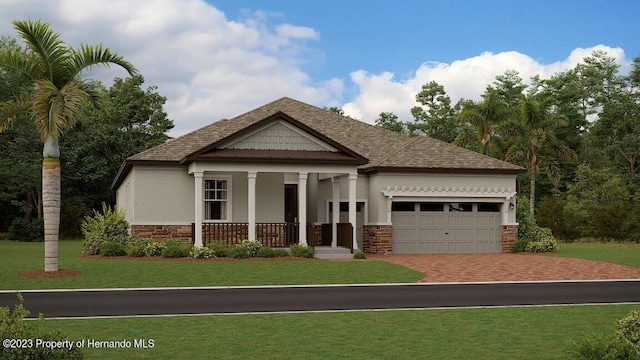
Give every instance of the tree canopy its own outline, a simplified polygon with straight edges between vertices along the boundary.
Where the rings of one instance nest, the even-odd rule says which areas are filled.
[[[530,211],[533,215],[541,199],[540,216],[545,225],[553,228],[553,220],[559,217],[558,209],[571,208],[585,203],[576,190],[576,183],[596,184],[589,179],[603,173],[619,177],[619,181],[606,183],[628,199],[640,199],[640,57],[634,59],[630,73],[622,74],[616,60],[603,51],[595,51],[573,68],[557,73],[546,79],[534,75],[526,85],[516,70],[509,70],[495,78],[478,101],[461,99],[454,107],[443,86],[434,81],[425,84],[416,95],[416,105],[411,110],[414,121],[402,121],[394,113],[382,112],[375,124],[389,130],[414,136],[428,136],[452,143],[480,153],[520,165],[526,169],[527,173],[518,177],[518,192],[529,196]],[[631,209],[620,214],[612,209],[608,210],[612,217],[619,216],[618,222],[628,224],[625,219],[640,216],[639,202],[624,201]],[[585,228],[581,235],[604,237],[619,233],[603,230],[595,232]],[[576,236],[577,232],[559,230],[566,237]],[[640,229],[637,235],[628,235],[640,241]],[[604,226],[604,219],[598,226]]]

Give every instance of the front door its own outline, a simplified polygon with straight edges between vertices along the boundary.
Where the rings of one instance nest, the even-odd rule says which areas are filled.
[[[284,211],[284,221],[288,223],[294,223],[298,222],[298,184],[285,184],[285,189],[284,194],[285,198]]]
[[[285,184],[285,190],[284,194],[285,198],[284,211],[284,219],[286,223],[285,230],[286,243],[289,244],[298,242],[298,234],[297,227],[294,223],[298,222],[298,184]],[[304,226],[303,224],[299,226]]]

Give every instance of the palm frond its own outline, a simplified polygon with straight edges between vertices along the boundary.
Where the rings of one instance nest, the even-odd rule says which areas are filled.
[[[18,72],[30,78],[31,80],[35,80],[41,76],[42,72],[41,64],[35,58],[25,51],[18,49],[5,49],[4,51],[0,51],[0,67],[5,67]]]
[[[77,86],[86,93],[86,97],[89,102],[95,109],[105,112],[107,109],[108,98],[104,92],[104,89],[94,82],[77,81],[75,86]]]
[[[30,106],[30,102],[27,98],[16,97],[14,99],[0,103],[0,133],[5,131],[17,120],[19,115],[28,113]]]
[[[45,80],[41,80],[37,83],[38,87],[33,97],[33,103],[31,109],[37,129],[43,141],[50,137],[59,140],[64,131],[70,128],[74,125],[84,103],[89,95],[84,90],[77,82],[70,82],[61,89],[58,89],[51,81]]]
[[[94,47],[84,44],[83,43],[78,50],[72,49],[72,55],[70,58],[70,70],[72,68],[73,76],[77,76],[82,70],[91,68],[95,66],[103,66],[109,68],[112,63],[122,67],[132,76],[137,75],[138,73],[137,69],[129,62],[119,55],[111,52],[110,49],[103,49],[102,44]]]
[[[65,65],[71,50],[67,44],[61,40],[59,34],[52,31],[49,24],[45,23],[40,20],[34,22],[29,20],[24,21],[14,20],[13,24],[20,37],[24,40],[29,50],[34,53],[34,60],[39,63],[39,67],[42,72],[41,76],[54,82],[59,84],[60,79],[68,78],[69,68]]]

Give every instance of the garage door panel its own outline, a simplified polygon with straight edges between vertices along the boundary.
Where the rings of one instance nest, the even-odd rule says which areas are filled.
[[[446,212],[433,212],[427,211],[401,212],[392,212],[393,234],[393,252],[398,254],[407,253],[499,253],[501,249],[500,237],[501,233],[501,214],[494,212]],[[449,207],[445,203],[445,208]]]

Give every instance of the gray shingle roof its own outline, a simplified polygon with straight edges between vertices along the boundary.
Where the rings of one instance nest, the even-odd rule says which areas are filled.
[[[369,162],[359,167],[363,171],[389,170],[436,171],[475,171],[519,173],[524,171],[521,167],[430,138],[420,136],[411,138],[353,119],[332,113],[326,110],[295,100],[285,97],[230,119],[221,120],[135,155],[127,159],[121,170],[127,172],[124,165],[136,163],[155,162],[178,163],[191,154],[277,113],[281,112],[331,139],[346,148],[366,158]]]

